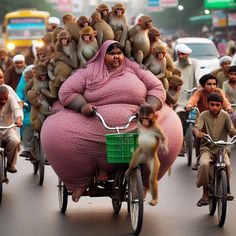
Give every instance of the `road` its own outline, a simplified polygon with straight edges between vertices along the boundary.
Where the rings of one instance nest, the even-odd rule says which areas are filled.
[[[50,166],[46,166],[45,181],[43,186],[37,186],[37,176],[33,176],[32,165],[21,157],[18,157],[18,172],[15,174],[9,174],[10,179],[10,183],[4,186],[3,200],[0,209],[0,235],[7,236],[81,236],[93,236],[97,235],[110,236],[132,235],[126,208],[124,203],[119,216],[114,215],[111,204],[110,198],[98,198],[82,197],[78,203],[73,203],[70,197],[66,214],[62,215],[59,211],[57,193],[57,178]],[[196,204],[201,195],[201,190],[195,187],[195,174],[187,164],[186,158],[179,156],[172,169],[171,176],[166,176],[160,181],[159,188],[159,195],[160,203],[155,207],[151,207],[147,203],[151,195],[148,195],[145,203],[144,220],[142,231],[140,235],[151,236],[193,236],[197,235],[206,236],[232,236],[236,235],[236,226],[235,222],[236,214],[236,200],[229,202],[227,216],[225,225],[222,229],[217,226],[217,220],[216,216],[210,216],[208,212],[208,207],[197,207]],[[234,171],[232,178],[232,192],[236,195],[236,161],[234,157],[236,151],[233,151],[232,160]]]

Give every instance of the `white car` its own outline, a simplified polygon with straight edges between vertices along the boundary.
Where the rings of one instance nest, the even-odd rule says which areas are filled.
[[[207,38],[195,37],[185,37],[181,38],[178,38],[175,42],[176,46],[178,44],[185,44],[192,49],[192,53],[191,53],[190,57],[198,60],[201,70],[201,76],[205,74],[210,73],[211,71],[216,69],[220,67],[219,64],[219,54],[215,45],[213,41]],[[176,55],[173,57],[176,58]]]

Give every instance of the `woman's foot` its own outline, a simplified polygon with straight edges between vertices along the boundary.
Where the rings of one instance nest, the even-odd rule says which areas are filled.
[[[75,190],[72,194],[72,199],[74,202],[78,202],[84,191],[83,189],[79,189]]]

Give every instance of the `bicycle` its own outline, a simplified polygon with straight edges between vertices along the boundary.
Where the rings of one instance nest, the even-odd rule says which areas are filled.
[[[217,206],[218,204],[218,225],[222,228],[225,222],[227,207],[227,197],[228,191],[230,194],[230,189],[227,172],[226,169],[226,165],[224,161],[225,149],[226,147],[235,143],[236,141],[236,135],[232,137],[230,141],[225,141],[221,140],[217,141],[213,141],[213,140],[210,136],[206,134],[203,138],[212,143],[220,147],[220,149],[216,157],[216,159],[214,163],[214,168],[213,179],[210,181],[209,186],[209,198],[210,196],[209,209],[210,215],[214,215]]]
[[[193,126],[194,126],[197,115],[198,112],[199,114],[199,111],[197,107],[193,107],[190,112],[187,112],[186,115],[187,115],[186,120],[186,125],[185,138],[187,153],[186,151],[187,157],[187,162],[188,166],[191,166],[192,162],[192,153],[194,140],[193,138],[193,134],[192,129],[193,131]],[[184,90],[185,93],[187,93],[187,98],[189,101],[189,99],[193,93],[197,90],[197,87],[195,87],[193,88],[188,90]]]
[[[34,157],[34,160],[31,160],[31,161],[33,165],[33,173],[36,175],[38,172],[38,183],[39,185],[43,185],[44,180],[45,166],[45,155],[42,148],[40,140],[40,135],[38,132],[34,131],[34,149],[33,153]]]
[[[39,132],[35,131],[34,130],[34,135],[33,133],[34,139],[33,158],[29,159],[33,165],[33,172],[35,176],[38,172],[39,173],[38,178],[38,183],[39,185],[43,185],[44,180],[45,164],[45,160],[46,160],[44,152],[43,152],[40,140],[40,136]],[[23,106],[25,107],[23,108],[27,108],[29,107],[28,103],[24,102]]]
[[[196,118],[199,113],[199,109],[197,107],[193,107],[192,106],[191,111],[187,112],[186,127],[185,137],[186,145],[187,152],[188,166],[191,166],[192,162],[192,154],[194,143],[193,129],[196,119]]]
[[[9,180],[7,176],[7,156],[6,158],[4,147],[3,149],[1,142],[1,138],[0,141],[0,205],[2,201],[3,187],[3,183],[9,184]],[[4,130],[13,128],[18,126],[15,124],[11,124],[13,125],[5,126],[0,126],[0,130]]]
[[[93,182],[85,191],[82,196],[88,196],[92,197],[107,196],[112,199],[112,206],[115,214],[118,214],[121,208],[123,202],[127,202],[127,210],[130,216],[130,218],[132,229],[135,234],[139,234],[141,230],[143,222],[143,187],[140,166],[131,171],[130,175],[126,177],[125,173],[128,168],[128,164],[131,158],[133,153],[138,145],[137,141],[138,133],[119,133],[119,130],[123,130],[129,127],[131,121],[138,117],[135,115],[131,116],[125,126],[117,127],[109,127],[104,120],[101,114],[96,111],[94,111],[96,115],[100,120],[104,127],[109,130],[116,130],[118,133],[106,134],[107,162],[113,164],[118,164],[117,170],[114,176],[109,176],[107,181],[101,180],[99,176],[95,176]],[[72,194],[72,192],[68,191],[64,183],[59,178],[58,183],[58,189],[59,205],[60,211],[64,214],[67,208],[68,196]]]

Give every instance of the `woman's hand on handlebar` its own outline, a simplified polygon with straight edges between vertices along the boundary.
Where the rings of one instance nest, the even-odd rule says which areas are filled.
[[[97,108],[93,105],[88,103],[86,104],[84,104],[81,109],[81,114],[87,117],[89,117],[93,115],[94,115],[94,109],[95,109]]]

